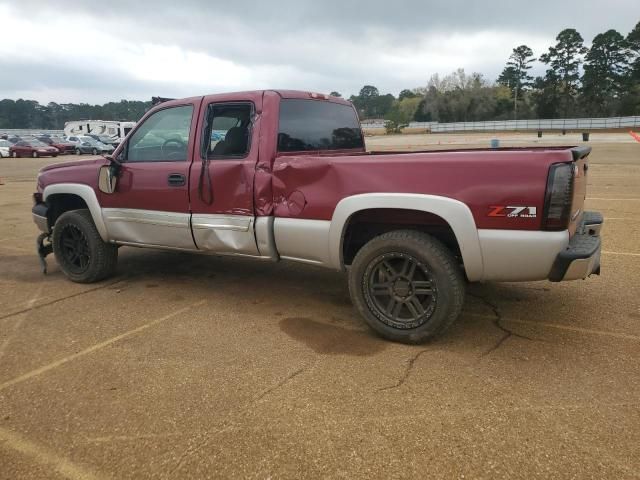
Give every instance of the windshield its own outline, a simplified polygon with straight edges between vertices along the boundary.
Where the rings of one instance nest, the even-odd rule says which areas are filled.
[[[26,142],[29,146],[36,147],[48,147],[48,145],[38,140],[26,140]]]
[[[90,137],[80,137],[80,141],[84,143],[88,143],[92,145],[100,145],[100,142]]]
[[[0,140],[0,147],[7,147],[11,146],[11,143],[6,140]]]

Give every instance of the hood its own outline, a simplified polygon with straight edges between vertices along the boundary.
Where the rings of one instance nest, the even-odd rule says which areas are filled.
[[[104,159],[100,158],[98,159],[80,160],[74,161],[57,163],[45,166],[39,171],[42,172],[48,171],[61,168],[77,166],[87,165],[104,162]]]

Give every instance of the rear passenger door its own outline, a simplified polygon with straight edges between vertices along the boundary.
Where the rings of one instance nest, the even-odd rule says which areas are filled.
[[[260,255],[256,242],[253,194],[253,183],[258,155],[260,110],[262,105],[262,93],[249,93],[241,99],[229,96],[219,96],[205,97],[202,108],[198,147],[192,168],[190,193],[191,199],[193,236],[198,249],[216,252],[256,256]]]

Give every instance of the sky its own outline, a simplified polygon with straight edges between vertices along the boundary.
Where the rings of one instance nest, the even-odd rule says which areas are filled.
[[[169,0],[0,0],[0,98],[99,104],[122,99],[149,100],[151,96],[182,97],[230,91],[277,88],[356,94],[364,84],[376,85],[382,93],[398,94],[401,89],[425,86],[432,74],[445,75],[459,68],[483,73],[488,81],[496,80],[514,46],[528,44],[537,56],[546,51],[562,28],[577,28],[588,44],[595,35],[614,27],[625,36],[640,19],[637,0],[610,0],[605,4],[600,0],[484,0],[480,2],[465,0],[349,1],[327,0]],[[545,66],[536,63],[533,73],[542,74]]]

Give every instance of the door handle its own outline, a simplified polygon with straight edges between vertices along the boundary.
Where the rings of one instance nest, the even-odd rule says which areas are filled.
[[[182,174],[169,174],[168,178],[168,182],[169,186],[184,186],[186,183],[186,176]]]

